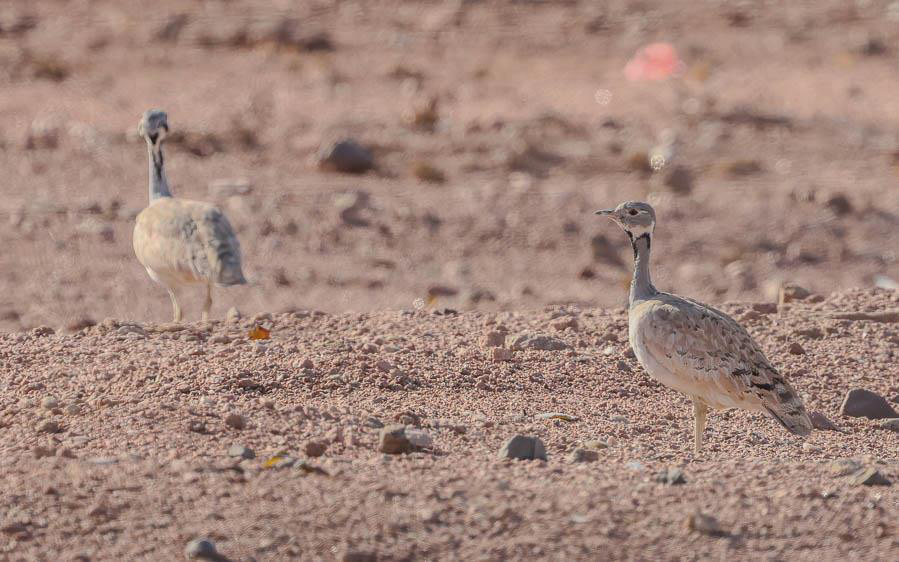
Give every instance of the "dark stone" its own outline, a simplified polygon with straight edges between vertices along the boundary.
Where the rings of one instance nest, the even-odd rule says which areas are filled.
[[[871,419],[899,418],[899,414],[890,405],[885,398],[873,392],[864,389],[856,388],[848,391],[841,407],[841,414],[853,417],[863,417]]]
[[[500,459],[543,460],[547,460],[545,446],[539,438],[530,436],[516,435],[508,440],[499,451],[498,455]]]

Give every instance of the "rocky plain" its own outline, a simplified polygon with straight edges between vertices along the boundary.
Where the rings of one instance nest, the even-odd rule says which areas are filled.
[[[454,560],[561,559],[895,560],[899,555],[899,102],[899,3],[886,1],[793,3],[652,1],[320,2],[32,2],[9,0],[0,5],[0,330],[0,560]],[[629,198],[650,201],[660,217],[652,252],[657,286],[710,303],[737,318],[802,394],[818,430],[802,441],[761,415],[738,411],[712,412],[703,454],[693,455],[690,400],[648,378],[629,350],[625,307],[632,253],[623,234],[591,213]],[[172,128],[165,160],[175,195],[214,202],[227,213],[241,241],[248,286],[217,290],[212,321],[199,322],[200,291],[188,302],[186,323],[172,324],[168,298],[135,260],[130,241],[135,216],[147,203],[147,151],[136,134],[137,119],[150,106],[167,110]],[[680,59],[677,73],[663,80],[628,80],[624,69],[643,45],[670,43]]]

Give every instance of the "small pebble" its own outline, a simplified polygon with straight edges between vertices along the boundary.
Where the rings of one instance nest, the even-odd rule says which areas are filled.
[[[184,553],[188,559],[195,559],[218,560],[219,556],[216,547],[212,541],[204,538],[205,539],[196,539],[192,540],[186,545]]]
[[[251,449],[244,446],[240,444],[233,444],[228,451],[228,455],[231,457],[237,457],[245,459],[252,459],[256,457],[255,452]]]
[[[392,424],[382,428],[379,434],[379,451],[388,454],[398,454],[410,452],[413,446],[406,435],[405,426],[398,424]]]
[[[309,457],[321,457],[326,452],[328,445],[326,442],[320,441],[307,441],[304,446],[304,450],[305,454]]]
[[[537,437],[521,435],[516,435],[509,439],[498,452],[498,457],[502,459],[543,460],[547,460],[545,447],[542,441]]]
[[[231,413],[226,416],[225,420],[225,424],[233,428],[240,430],[244,429],[247,425],[247,421],[245,417],[239,414],[235,413]]]

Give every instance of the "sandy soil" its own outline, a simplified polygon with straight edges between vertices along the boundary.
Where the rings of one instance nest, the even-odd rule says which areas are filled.
[[[730,299],[768,300],[782,279],[822,292],[899,280],[897,210],[899,35],[888,2],[815,2],[777,10],[750,3],[716,5],[690,2],[537,2],[316,2],[292,13],[285,2],[124,3],[106,0],[76,4],[9,0],[0,11],[3,98],[0,107],[0,167],[3,171],[0,329],[17,330],[43,325],[75,328],[111,317],[141,321],[170,319],[169,300],[134,259],[131,245],[133,218],[146,204],[146,152],[135,133],[139,115],[149,107],[165,108],[182,141],[169,143],[169,174],[177,195],[216,202],[226,210],[242,241],[250,287],[220,293],[213,312],[221,318],[234,303],[246,314],[315,307],[330,311],[406,309],[443,286],[437,307],[514,310],[552,304],[620,307],[630,249],[621,233],[589,213],[626,199],[649,198],[659,212],[656,280],[664,287],[715,303]],[[673,42],[685,64],[683,76],[664,82],[627,82],[621,69],[639,47],[656,39]],[[311,163],[321,144],[343,135],[356,138],[374,151],[377,170],[359,177],[321,172]],[[362,227],[346,224],[339,215],[347,195],[362,191],[369,197]],[[677,140],[666,167],[657,174],[645,173],[646,155],[671,134]],[[410,126],[407,117],[433,95],[439,100],[433,131]],[[676,165],[688,168],[695,179],[690,193],[674,193],[663,180]],[[444,184],[416,179],[427,163],[443,173]]]
[[[899,401],[899,333],[894,323],[834,319],[837,312],[897,310],[897,294],[881,290],[835,294],[818,304],[785,305],[776,313],[759,313],[750,305],[727,305],[726,310],[742,320],[805,397],[809,408],[831,418],[842,431],[817,431],[803,443],[761,415],[735,411],[711,415],[706,451],[697,458],[692,454],[692,418],[688,400],[650,380],[628,354],[624,312],[551,308],[527,313],[470,313],[383,312],[367,314],[285,313],[228,323],[162,325],[107,322],[70,336],[39,331],[0,337],[4,400],[0,416],[0,470],[3,474],[0,558],[15,560],[173,560],[191,539],[208,536],[231,560],[332,559],[598,559],[896,559],[899,486],[852,485],[843,463],[874,468],[894,483],[898,479],[897,434],[880,428],[878,421],[839,416],[840,399],[849,387],[863,387]],[[512,361],[494,362],[485,335],[506,329],[511,336],[539,333],[557,338],[569,348],[557,351],[512,351]],[[378,452],[379,425],[395,423],[421,428],[433,442],[423,450],[395,457]],[[503,441],[516,434],[538,436],[545,444],[549,461],[509,461],[496,458]],[[720,533],[689,531],[685,522],[695,511],[716,517]],[[680,467],[687,483],[675,486],[655,481],[657,473]],[[597,447],[595,462],[574,463],[571,450]],[[256,458],[244,460],[228,456],[234,443],[254,450]],[[270,340],[249,340],[248,333],[259,323],[271,329]],[[568,414],[578,421],[539,418],[550,411]],[[805,348],[802,356],[786,351],[793,342]]]
[[[630,1],[362,2],[213,1],[83,2],[5,0],[0,7],[0,390],[0,560],[169,560],[181,557],[189,540],[206,536],[231,560],[334,559],[697,559],[899,559],[897,435],[873,421],[838,415],[846,390],[862,386],[899,403],[898,324],[833,318],[839,312],[896,310],[899,275],[899,6],[887,0],[801,2],[783,8],[759,2]],[[650,381],[627,351],[624,305],[631,252],[621,231],[590,213],[626,199],[648,199],[660,216],[654,244],[654,279],[659,287],[724,306],[747,326],[815,409],[840,426],[800,442],[763,417],[739,412],[713,414],[703,456],[692,455],[688,400]],[[167,110],[173,131],[165,162],[176,195],[215,202],[226,211],[242,242],[248,287],[218,291],[211,324],[172,325],[168,296],[149,279],[130,249],[134,217],[146,204],[146,150],[135,134],[138,117],[151,106]],[[682,75],[662,82],[628,82],[621,71],[638,48],[655,40],[673,43],[684,63]],[[315,161],[321,145],[348,136],[372,150],[376,168],[360,176],[321,171]],[[550,334],[568,346],[560,351],[513,351],[510,361],[497,361],[486,343],[503,326],[510,333]],[[394,457],[377,451],[380,424],[418,426],[433,442],[422,450]],[[549,461],[513,462],[496,458],[503,441],[518,433],[542,438]],[[826,298],[766,309],[787,280]],[[875,467],[893,486],[854,486],[849,471]],[[680,467],[685,485],[659,483],[658,472]],[[598,451],[592,463],[568,458],[578,448]],[[234,444],[254,450],[252,460],[228,455]],[[271,340],[249,339],[257,324],[271,329]],[[660,150],[666,165],[655,173],[646,163]],[[576,416],[577,422],[539,418],[550,411]],[[188,319],[198,318],[198,297],[188,303]],[[692,182],[668,179],[686,169]],[[232,305],[244,319],[224,320]]]

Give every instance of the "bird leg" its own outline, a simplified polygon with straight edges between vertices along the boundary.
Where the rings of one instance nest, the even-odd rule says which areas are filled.
[[[707,405],[697,398],[693,396],[694,428],[694,451],[697,456],[700,452],[702,447],[702,439],[703,433],[706,423],[708,409]]]
[[[173,310],[173,322],[181,322],[182,318],[182,312],[174,291],[170,288],[167,288],[168,292],[172,302]]]
[[[209,317],[209,313],[212,305],[212,283],[208,283],[207,286],[206,297],[202,314],[202,320],[207,321]]]

